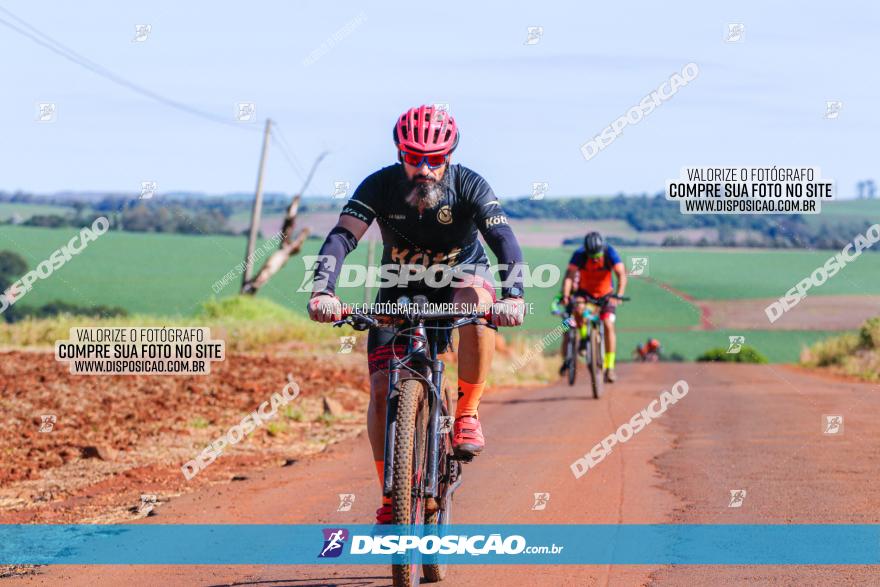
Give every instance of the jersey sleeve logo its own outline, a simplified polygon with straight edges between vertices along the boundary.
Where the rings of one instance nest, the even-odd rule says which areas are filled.
[[[486,228],[489,228],[503,224],[508,224],[508,221],[505,215],[497,215],[486,219]]]
[[[341,214],[348,215],[352,216],[364,222],[369,223],[370,220],[368,216],[357,210],[348,205],[342,209]]]
[[[437,220],[440,224],[447,225],[453,223],[452,209],[447,205],[443,205],[438,211],[437,216]]]

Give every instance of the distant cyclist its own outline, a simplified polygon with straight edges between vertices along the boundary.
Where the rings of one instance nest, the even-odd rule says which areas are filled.
[[[518,326],[524,319],[522,274],[514,268],[524,263],[521,250],[500,204],[489,184],[479,174],[449,160],[460,139],[455,119],[447,112],[428,105],[409,109],[397,118],[393,133],[399,163],[383,168],[364,179],[343,209],[336,227],[331,230],[319,252],[319,266],[315,269],[314,290],[308,306],[310,318],[324,323],[340,319],[342,307],[334,288],[346,256],[352,252],[374,219],[379,225],[383,242],[382,266],[443,265],[474,268],[474,272],[456,279],[458,285],[432,286],[426,280],[380,289],[376,302],[392,302],[403,296],[425,295],[430,302],[491,306],[494,323],[499,326]],[[460,329],[458,360],[458,399],[453,430],[453,448],[456,453],[470,458],[482,452],[485,443],[477,411],[495,349],[494,331],[482,325],[469,325]],[[380,482],[383,478],[386,401],[389,361],[395,355],[404,355],[406,340],[396,339],[392,328],[374,328],[369,331],[368,350],[371,396],[368,411],[368,433]],[[477,235],[482,235],[504,269],[500,271],[503,299],[497,301],[488,266],[488,258]],[[393,505],[385,499],[376,516],[379,523],[391,523]]]
[[[563,281],[562,298],[563,306],[574,302],[573,314],[580,331],[580,352],[586,351],[587,330],[583,315],[586,303],[585,294],[595,298],[600,298],[612,293],[622,297],[625,292],[627,281],[625,266],[616,250],[610,245],[606,244],[599,232],[590,232],[585,237],[583,246],[575,251],[569,262],[567,272]],[[604,359],[605,381],[611,383],[616,381],[615,365],[616,353],[615,308],[622,301],[609,297],[598,311],[605,328],[605,351]],[[559,372],[563,374],[570,366],[564,362]],[[616,275],[616,292],[613,283],[612,274]],[[563,342],[563,356],[568,334]]]
[[[660,342],[657,338],[649,337],[644,344],[637,345],[634,355],[643,362],[656,361],[660,360],[661,346]]]

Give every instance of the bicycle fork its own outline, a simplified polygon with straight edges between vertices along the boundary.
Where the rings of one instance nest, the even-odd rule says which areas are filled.
[[[433,389],[429,389],[428,398],[429,407],[428,412],[426,469],[425,474],[425,496],[432,498],[438,498],[441,425],[442,419],[442,398],[440,394],[442,389],[444,365],[441,360],[433,360],[430,383]],[[386,403],[386,430],[384,446],[384,468],[383,495],[390,496],[393,490],[393,470],[396,430],[396,418],[399,402],[399,390],[401,363],[399,359],[392,358],[389,365],[389,388]]]

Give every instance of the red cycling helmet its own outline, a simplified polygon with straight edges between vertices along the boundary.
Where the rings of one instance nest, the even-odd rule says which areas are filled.
[[[393,131],[394,141],[398,148],[413,152],[428,154],[449,154],[456,148],[459,138],[459,132],[454,119],[447,111],[430,105],[424,105],[411,108],[399,117]]]

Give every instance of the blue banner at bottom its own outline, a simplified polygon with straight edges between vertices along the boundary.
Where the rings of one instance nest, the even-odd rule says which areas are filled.
[[[459,525],[420,528],[415,536],[412,527],[359,525],[179,525],[135,524],[131,525],[0,525],[0,564],[185,564],[225,565],[234,564],[300,565],[305,564],[389,564],[438,562],[452,564],[638,564],[867,565],[880,564],[880,525],[815,524],[811,525]]]

